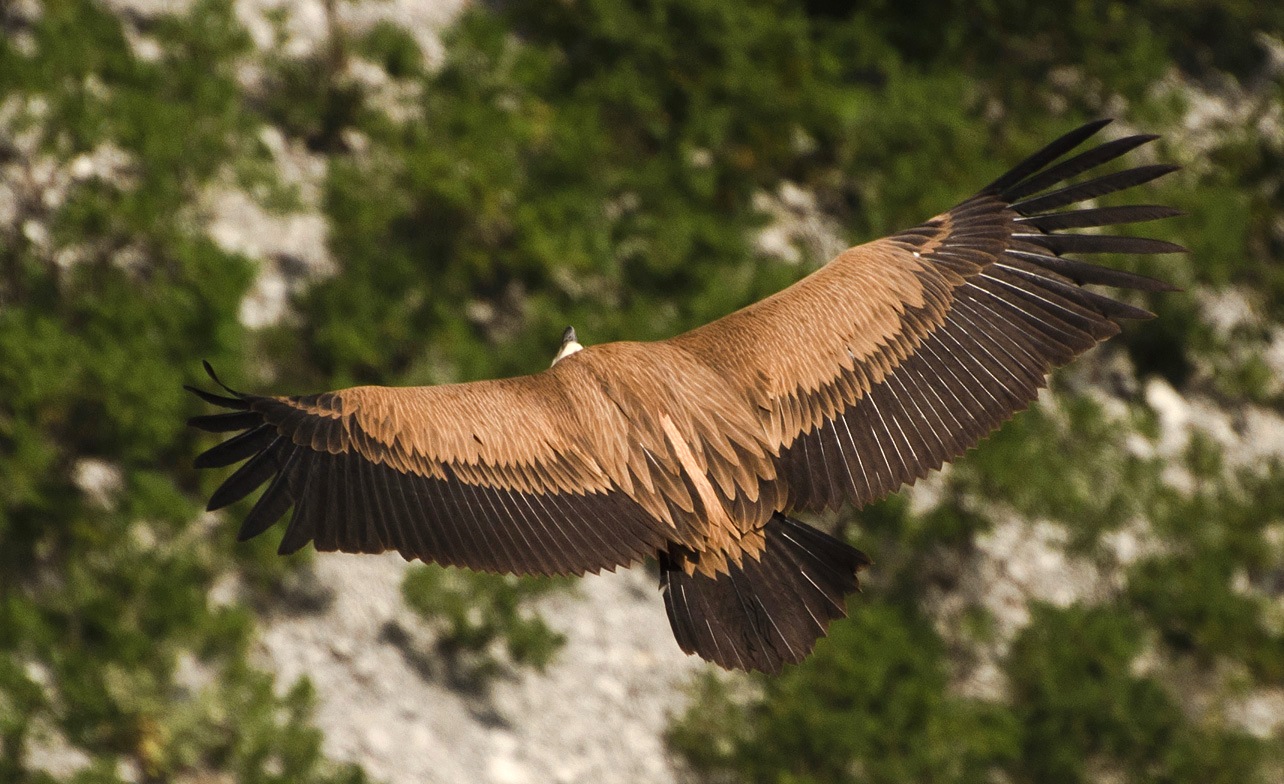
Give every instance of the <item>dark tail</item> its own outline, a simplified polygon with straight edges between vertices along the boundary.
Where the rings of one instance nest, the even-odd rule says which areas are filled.
[[[829,621],[846,615],[845,596],[859,589],[857,572],[872,562],[865,554],[810,526],[776,513],[765,527],[766,547],[757,559],[745,555],[740,565],[728,562],[729,572],[712,577],[684,572],[685,555],[675,549],[660,556],[661,586],[672,628],[682,651],[696,654],[727,669],[757,670],[776,674],[784,663],[798,663],[810,653],[818,639],[825,635]]]

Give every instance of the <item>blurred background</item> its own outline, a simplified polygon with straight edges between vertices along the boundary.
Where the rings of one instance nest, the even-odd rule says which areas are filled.
[[[0,782],[33,782],[1236,782],[1284,782],[1284,59],[1284,5],[1244,0],[837,2],[822,0],[433,0],[8,0],[0,4]],[[182,424],[205,408],[180,386],[203,383],[202,358],[236,387],[296,394],[360,383],[441,383],[545,368],[567,323],[588,343],[667,337],[778,290],[851,244],[914,224],[949,207],[1054,136],[1101,115],[1119,118],[1104,134],[1163,133],[1129,162],[1177,161],[1186,168],[1125,199],[1176,205],[1189,215],[1143,228],[1192,249],[1190,256],[1105,260],[1180,284],[1184,292],[1134,300],[1158,313],[1056,376],[1041,402],[948,470],[876,506],[816,521],[874,556],[867,587],[809,661],[774,679],[723,673],[679,653],[649,567],[577,581],[509,580],[402,563],[398,557],[274,556],[280,528],[244,545],[234,542],[237,516],[199,511],[220,477],[195,473],[191,458],[213,442]]]

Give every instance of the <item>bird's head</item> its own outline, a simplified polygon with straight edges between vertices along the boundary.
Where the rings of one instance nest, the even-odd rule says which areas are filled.
[[[551,364],[554,365],[561,360],[570,355],[583,349],[583,346],[578,342],[574,327],[568,326],[563,334],[561,345]]]

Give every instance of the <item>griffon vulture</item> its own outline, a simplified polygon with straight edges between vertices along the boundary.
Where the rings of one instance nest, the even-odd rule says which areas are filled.
[[[854,247],[781,292],[689,332],[658,342],[619,342],[581,347],[570,329],[551,368],[527,376],[416,388],[364,386],[302,397],[191,391],[230,412],[194,417],[191,426],[233,436],[195,459],[201,469],[244,462],[214,493],[207,508],[217,510],[268,484],[239,529],[242,541],[262,533],[293,507],[279,550],[287,555],[312,542],[317,550],[376,554],[393,548],[407,559],[513,574],[581,575],[657,557],[666,610],[679,646],[726,668],[775,672],[806,657],[858,585],[858,572],[871,562],[864,553],[788,515],[876,501],[964,453],[1036,396],[1051,370],[1119,332],[1121,320],[1153,317],[1142,309],[1085,288],[1085,283],[1156,292],[1171,288],[1161,281],[1064,257],[1063,253],[1172,253],[1184,249],[1160,240],[1067,230],[1149,221],[1179,214],[1163,205],[1083,206],[1082,202],[1147,182],[1178,167],[1149,164],[1066,182],[1155,138],[1129,135],[1064,158],[1109,121],[1097,121],[1058,138],[962,203],[914,228]]]

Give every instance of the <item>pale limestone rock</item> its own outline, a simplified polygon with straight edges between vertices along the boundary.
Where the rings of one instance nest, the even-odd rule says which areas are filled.
[[[789,264],[800,264],[806,255],[815,264],[824,264],[847,248],[848,244],[842,235],[841,227],[820,208],[813,193],[790,182],[783,182],[776,193],[759,192],[754,195],[753,204],[755,209],[767,215],[769,221],[757,234],[754,240],[756,252],[777,259]]]
[[[399,590],[406,566],[399,556],[320,554],[315,565],[319,582],[334,589],[333,601],[323,613],[269,615],[259,629],[258,659],[277,674],[282,691],[304,674],[318,687],[318,723],[325,731],[325,753],[333,759],[361,762],[374,777],[396,784],[491,780],[557,781],[576,782],[673,782],[677,777],[661,738],[670,714],[682,711],[687,695],[679,688],[702,663],[681,653],[673,639],[654,576],[643,568],[583,578],[573,592],[558,592],[540,600],[540,613],[569,640],[545,673],[524,672],[493,684],[490,699],[461,693],[425,675],[384,632],[387,624],[416,625],[415,617],[402,601]],[[421,749],[414,755],[372,753],[365,727],[380,727],[392,749]],[[500,762],[496,764],[496,721],[503,730]],[[420,640],[413,649],[432,656],[432,650]]]
[[[123,474],[119,466],[98,458],[81,458],[75,462],[72,468],[72,481],[91,503],[101,508],[108,509],[114,506],[115,498],[123,486]]]

